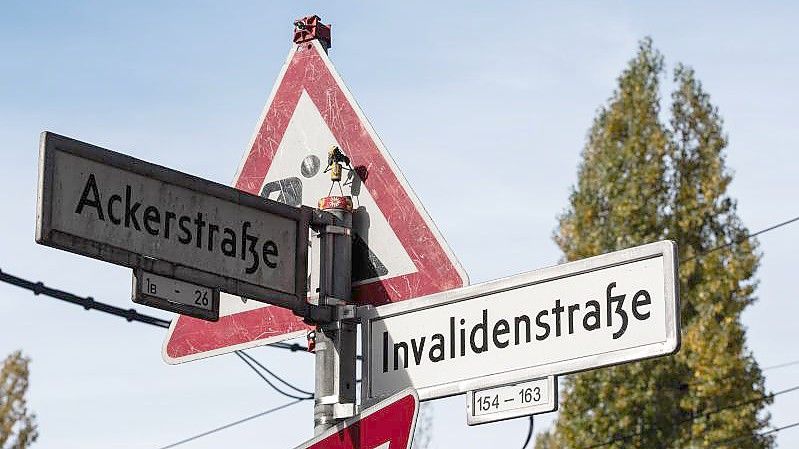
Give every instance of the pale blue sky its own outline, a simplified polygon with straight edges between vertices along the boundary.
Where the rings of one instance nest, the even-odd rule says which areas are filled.
[[[268,94],[289,49],[292,19],[314,12],[333,24],[332,60],[475,283],[556,263],[560,254],[550,238],[559,212],[565,207],[586,132],[596,109],[612,94],[615,79],[643,36],[650,35],[671,68],[679,61],[693,66],[723,116],[730,139],[728,163],[737,175],[731,187],[744,222],[754,231],[799,214],[797,165],[799,102],[798,10],[791,2],[752,5],[741,2],[717,2],[698,6],[688,2],[578,2],[504,4],[493,2],[302,2],[4,2],[0,18],[0,120],[3,219],[0,223],[0,268],[7,272],[130,308],[130,270],[36,245],[33,239],[38,134],[47,129],[226,184],[232,178]],[[33,358],[30,401],[42,428],[38,448],[155,448],[285,402],[232,355],[175,366],[164,365],[159,351],[165,332],[0,285],[0,355],[20,347]],[[799,359],[794,264],[799,251],[798,224],[762,235],[759,301],[743,315],[751,347],[763,367]],[[182,446],[187,448],[236,447],[293,447],[312,435],[312,406],[304,403]],[[525,419],[467,429],[463,396],[434,402],[434,447],[520,447],[526,432]],[[251,353],[302,387],[312,387],[312,356],[264,348]],[[798,392],[777,397],[771,409],[775,427],[799,421]],[[766,371],[769,389],[778,390],[799,384],[799,366]],[[799,446],[799,429],[778,433],[780,448]],[[138,306],[141,311],[166,317],[170,314]],[[539,429],[551,420],[552,414],[537,419]]]

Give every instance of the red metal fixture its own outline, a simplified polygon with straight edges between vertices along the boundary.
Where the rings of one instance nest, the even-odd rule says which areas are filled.
[[[308,42],[315,39],[319,39],[328,49],[331,45],[331,26],[322,23],[320,16],[312,15],[295,20],[294,25],[294,34],[293,41],[298,44]]]
[[[316,338],[316,332],[314,331],[309,331],[307,334],[307,351],[312,353],[315,352]]]

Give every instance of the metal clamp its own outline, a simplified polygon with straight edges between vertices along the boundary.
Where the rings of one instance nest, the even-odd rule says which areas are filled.
[[[321,330],[326,331],[336,331],[341,329],[342,327],[341,321],[337,320],[333,321],[331,321],[323,323],[316,323],[316,324]]]
[[[313,229],[319,231],[325,227],[329,225],[334,225],[338,220],[336,216],[328,212],[317,209],[313,209],[310,224]]]
[[[366,314],[367,314],[375,307],[371,305],[360,305],[362,306],[357,306],[355,314],[355,318],[359,319]]]
[[[325,405],[333,405],[338,404],[340,399],[338,395],[327,395],[329,396],[324,396],[316,398],[315,401],[316,404]]]
[[[336,308],[335,313],[337,320],[351,320],[356,318],[356,309],[357,309],[355,305],[347,304],[343,304],[345,305],[340,305]]]
[[[303,318],[303,322],[310,324],[321,324],[328,323],[334,320],[336,313],[333,306],[325,305],[319,305],[307,303],[303,303],[299,310],[294,310],[294,314]]]
[[[356,404],[352,403],[338,403],[333,405],[333,415],[334,419],[344,419],[349,418],[353,416],[358,412],[358,408]]]
[[[320,299],[320,305],[331,306],[333,307],[332,320],[346,320],[355,319],[357,315],[357,305],[351,304],[344,300],[328,296]]]
[[[344,300],[331,296],[327,296],[323,298],[320,298],[319,303],[322,304],[330,306],[342,306],[347,304],[348,302]]]
[[[319,232],[320,236],[323,234],[333,234],[340,235],[351,236],[352,230],[347,227],[336,225],[326,225]]]
[[[341,304],[343,305],[331,306],[333,316],[330,321],[316,324],[324,330],[337,330],[342,329],[342,322],[347,321],[355,321],[357,308],[355,305],[347,304]]]

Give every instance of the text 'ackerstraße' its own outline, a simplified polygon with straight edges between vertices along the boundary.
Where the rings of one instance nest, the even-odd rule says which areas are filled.
[[[198,210],[193,216],[179,214],[169,210],[163,210],[157,206],[143,204],[134,197],[134,189],[129,185],[125,186],[124,192],[107,192],[98,184],[94,173],[89,173],[80,197],[74,209],[75,214],[90,216],[97,220],[109,222],[115,226],[124,227],[168,240],[173,239],[186,246],[192,246],[212,252],[218,252],[227,257],[234,258],[238,257],[243,261],[249,260],[249,265],[243,269],[248,274],[256,273],[261,263],[272,270],[278,266],[278,246],[273,240],[261,239],[252,229],[252,222],[245,220],[230,227],[207,221],[208,214]]]

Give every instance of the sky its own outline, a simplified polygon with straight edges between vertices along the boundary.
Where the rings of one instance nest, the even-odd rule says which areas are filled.
[[[752,232],[799,215],[796,122],[799,112],[798,8],[788,2],[749,4],[741,2],[560,2],[556,3],[414,2],[46,2],[5,1],[0,19],[0,204],[0,270],[124,308],[130,307],[131,270],[34,244],[39,132],[49,130],[218,182],[231,182],[273,83],[291,46],[292,20],[314,13],[333,25],[332,61],[474,283],[557,264],[561,256],[551,238],[574,181],[586,133],[597,109],[611,96],[617,77],[643,37],[651,36],[671,70],[678,61],[692,66],[724,118],[729,140],[727,163],[736,176],[728,192],[738,200],[738,213]],[[0,286],[0,355],[20,348],[32,359],[29,406],[37,415],[41,434],[37,448],[158,448],[287,402],[231,354],[174,366],[165,365],[160,355],[165,330],[90,311],[4,284]],[[749,347],[763,368],[798,360],[793,260],[799,252],[798,223],[760,235],[759,301],[743,314]],[[294,447],[312,436],[312,405],[307,401],[178,447]],[[467,428],[464,396],[432,401],[432,447],[521,447],[527,431],[526,418]],[[312,355],[258,347],[250,353],[298,386],[313,388]],[[799,393],[779,395],[769,409],[776,427],[799,421]],[[799,365],[765,370],[768,390],[776,391],[797,385]],[[799,446],[799,429],[777,432],[778,448]],[[172,314],[136,305],[139,311],[171,320]],[[556,415],[536,417],[536,430],[544,429]]]

